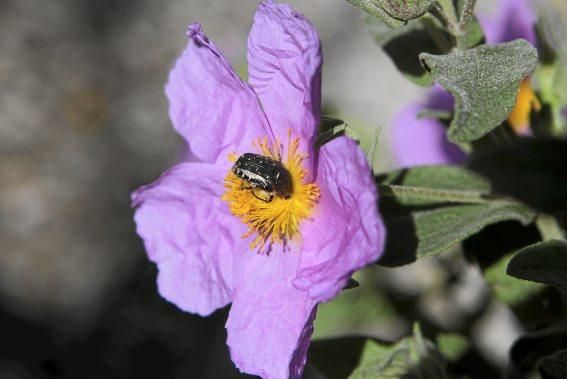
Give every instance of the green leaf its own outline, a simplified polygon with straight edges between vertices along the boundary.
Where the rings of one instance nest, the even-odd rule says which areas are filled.
[[[432,82],[431,76],[428,71],[424,69],[419,60],[419,54],[425,52],[432,54],[443,54],[448,52],[453,46],[450,34],[445,31],[431,16],[426,16],[417,20],[411,21],[406,25],[394,30],[390,29],[382,22],[371,17],[367,17],[367,23],[370,32],[376,43],[382,47],[384,51],[390,58],[398,70],[405,75],[408,79],[421,86],[429,86]]]
[[[445,363],[442,357],[431,342],[423,338],[419,326],[415,324],[413,336],[407,337],[392,345],[385,345],[369,339],[364,346],[359,364],[350,377],[354,379],[389,378],[403,378],[407,377],[430,378],[446,378]]]
[[[373,0],[377,5],[393,17],[400,20],[407,21],[420,17],[426,13],[432,6],[435,0]]]
[[[510,351],[511,368],[523,372],[527,372],[535,367],[537,362],[542,358],[561,350],[567,349],[567,323],[563,320],[538,331],[525,334],[514,343]]]
[[[319,126],[319,130],[318,135],[315,141],[315,147],[318,148],[336,138],[345,135],[351,138],[357,142],[360,140],[358,133],[344,121],[339,119],[332,118],[327,116],[321,116],[321,120]]]
[[[406,24],[404,21],[393,17],[389,14],[382,8],[377,5],[374,1],[370,0],[346,0],[351,4],[357,8],[365,12],[369,15],[380,20],[385,23],[388,27],[393,28],[398,28]]]
[[[534,220],[535,214],[532,210],[518,203],[505,199],[491,196],[488,181],[460,167],[430,166],[401,170],[377,177],[380,199],[380,209],[389,233],[384,256],[378,263],[385,266],[397,266],[413,262],[416,259],[445,251],[491,224],[507,220],[514,220],[526,225]]]
[[[563,378],[567,376],[567,349],[563,349],[549,356],[543,358],[537,362],[537,367],[541,375],[542,379],[550,379]]]
[[[471,347],[469,340],[464,336],[459,334],[451,333],[439,333],[436,338],[437,345],[439,350],[445,358],[449,361],[454,362],[461,358]]]
[[[368,340],[363,337],[344,337],[313,341],[309,347],[307,364],[313,366],[324,378],[335,379],[343,379],[349,376],[358,365],[362,351]]]
[[[531,297],[542,291],[544,287],[540,284],[524,281],[519,281],[506,274],[506,268],[512,258],[515,254],[515,252],[503,257],[484,271],[484,276],[487,283],[498,299],[505,304],[513,307],[521,304]]]
[[[567,104],[567,3],[562,0],[549,0],[544,2],[537,2],[538,21],[537,26],[538,45],[542,58],[535,75],[538,94],[543,104],[542,111],[532,121],[533,134],[563,136],[567,134],[567,120],[563,114],[563,109]]]
[[[549,240],[524,248],[513,257],[508,266],[507,273],[512,276],[521,279],[539,283],[553,284],[567,291],[567,241],[561,240]]]
[[[435,55],[424,53],[419,55],[422,65],[430,72],[435,82],[439,83],[455,97],[455,115],[448,131],[448,136],[451,141],[457,143],[471,142],[480,138],[501,124],[508,116],[514,107],[520,83],[527,76],[534,72],[538,58],[536,49],[527,41],[519,39],[512,42],[492,45],[483,45],[467,50],[458,50],[446,55]]]
[[[525,225],[533,221],[535,214],[528,208],[518,204],[509,203],[504,201],[496,201],[485,204],[476,204],[452,206],[426,211],[420,211],[413,214],[418,242],[416,254],[418,258],[442,252],[481,230],[488,225],[507,220],[516,220]]]
[[[423,166],[410,169],[397,170],[377,177],[376,181],[381,185],[381,194],[385,196],[394,196],[401,205],[428,205],[451,202],[464,203],[472,203],[485,202],[483,196],[490,193],[490,185],[486,180],[476,174],[456,166]]]
[[[467,166],[471,170],[487,178],[491,183],[495,194],[514,197],[528,205],[543,212],[551,212],[564,210],[567,205],[567,141],[563,140],[539,139],[531,138],[522,140],[472,156]]]
[[[392,322],[395,318],[395,311],[385,295],[376,289],[376,277],[370,268],[356,273],[356,279],[361,283],[360,287],[352,290],[344,291],[331,301],[319,305],[315,322],[315,329],[312,339],[331,338],[348,335],[363,335],[368,334]]]
[[[435,0],[346,0],[351,4],[383,22],[391,28],[397,28],[403,25],[408,21],[412,19],[418,18],[425,14],[432,6]]]

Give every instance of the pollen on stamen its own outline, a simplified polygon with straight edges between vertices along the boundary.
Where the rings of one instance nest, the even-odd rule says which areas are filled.
[[[256,196],[247,181],[237,176],[233,171],[229,170],[225,178],[225,191],[221,198],[228,203],[231,213],[249,227],[248,231],[242,236],[243,238],[254,237],[250,245],[250,249],[264,252],[265,248],[275,244],[281,244],[285,246],[289,241],[300,239],[300,225],[301,221],[311,216],[320,196],[319,187],[314,183],[305,183],[306,171],[302,164],[307,156],[299,151],[299,139],[290,137],[287,151],[283,163],[291,175],[293,184],[293,194],[287,199],[275,195],[271,201],[264,201]],[[256,140],[254,146],[260,154],[273,159],[282,159],[281,145],[276,143],[275,147],[270,145],[267,138]],[[229,158],[232,163],[238,158],[233,153]]]

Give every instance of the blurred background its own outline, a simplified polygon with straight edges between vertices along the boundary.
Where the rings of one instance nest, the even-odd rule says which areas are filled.
[[[186,45],[185,26],[198,20],[238,71],[245,72],[246,39],[257,2],[253,0],[228,1],[214,0],[0,0],[0,377],[238,377],[225,344],[226,308],[206,319],[182,312],[157,295],[155,266],[147,260],[141,240],[136,236],[129,196],[134,189],[153,180],[180,158],[183,144],[170,125],[163,88],[173,62]],[[323,72],[324,107],[351,124],[362,137],[362,147],[367,147],[376,127],[382,126],[375,168],[378,172],[395,167],[388,148],[390,119],[405,104],[421,96],[421,89],[403,78],[369,36],[360,13],[342,0],[288,1],[314,23],[321,36],[325,61]],[[396,307],[405,306],[427,318],[448,323],[464,322],[459,309],[472,313],[470,304],[481,304],[486,292],[479,274],[451,255],[444,260],[423,260],[418,264],[394,271],[374,268],[359,275],[362,287],[320,308],[316,337],[327,337],[361,332],[392,341],[409,332],[412,320],[394,317]],[[431,289],[457,273],[461,274],[451,293],[435,296]],[[506,358],[492,354],[492,365],[502,365]],[[386,289],[394,287],[398,304],[394,304]],[[428,292],[426,307],[415,299]],[[366,309],[353,319],[354,309]]]

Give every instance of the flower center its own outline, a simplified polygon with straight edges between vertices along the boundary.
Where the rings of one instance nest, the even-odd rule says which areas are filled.
[[[508,121],[510,125],[516,133],[522,135],[527,133],[530,125],[530,114],[532,110],[540,111],[541,105],[531,87],[529,78],[525,78],[521,83],[515,106],[509,116]]]
[[[286,160],[283,164],[291,175],[293,186],[293,193],[287,198],[276,195],[269,200],[257,194],[257,189],[247,180],[238,176],[230,169],[225,178],[225,191],[222,197],[228,204],[231,213],[247,225],[249,229],[243,236],[243,238],[253,235],[257,236],[251,243],[251,249],[259,248],[261,252],[267,244],[267,251],[273,243],[285,243],[290,240],[299,238],[299,222],[310,215],[320,195],[319,187],[313,183],[305,183],[306,171],[302,163],[307,156],[299,152],[299,140],[290,138]],[[255,144],[261,154],[271,159],[279,160],[281,153],[269,145],[266,138]],[[229,159],[235,161],[237,157],[233,154]]]

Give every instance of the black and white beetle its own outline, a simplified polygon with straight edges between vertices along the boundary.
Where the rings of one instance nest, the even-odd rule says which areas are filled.
[[[267,202],[271,202],[274,196],[277,195],[285,199],[289,199],[293,192],[293,185],[292,178],[290,173],[281,161],[257,154],[251,153],[243,153],[237,160],[233,166],[232,170],[236,176],[248,182],[254,196],[263,201]],[[260,190],[267,194],[267,198],[260,197],[256,194],[255,190]]]

